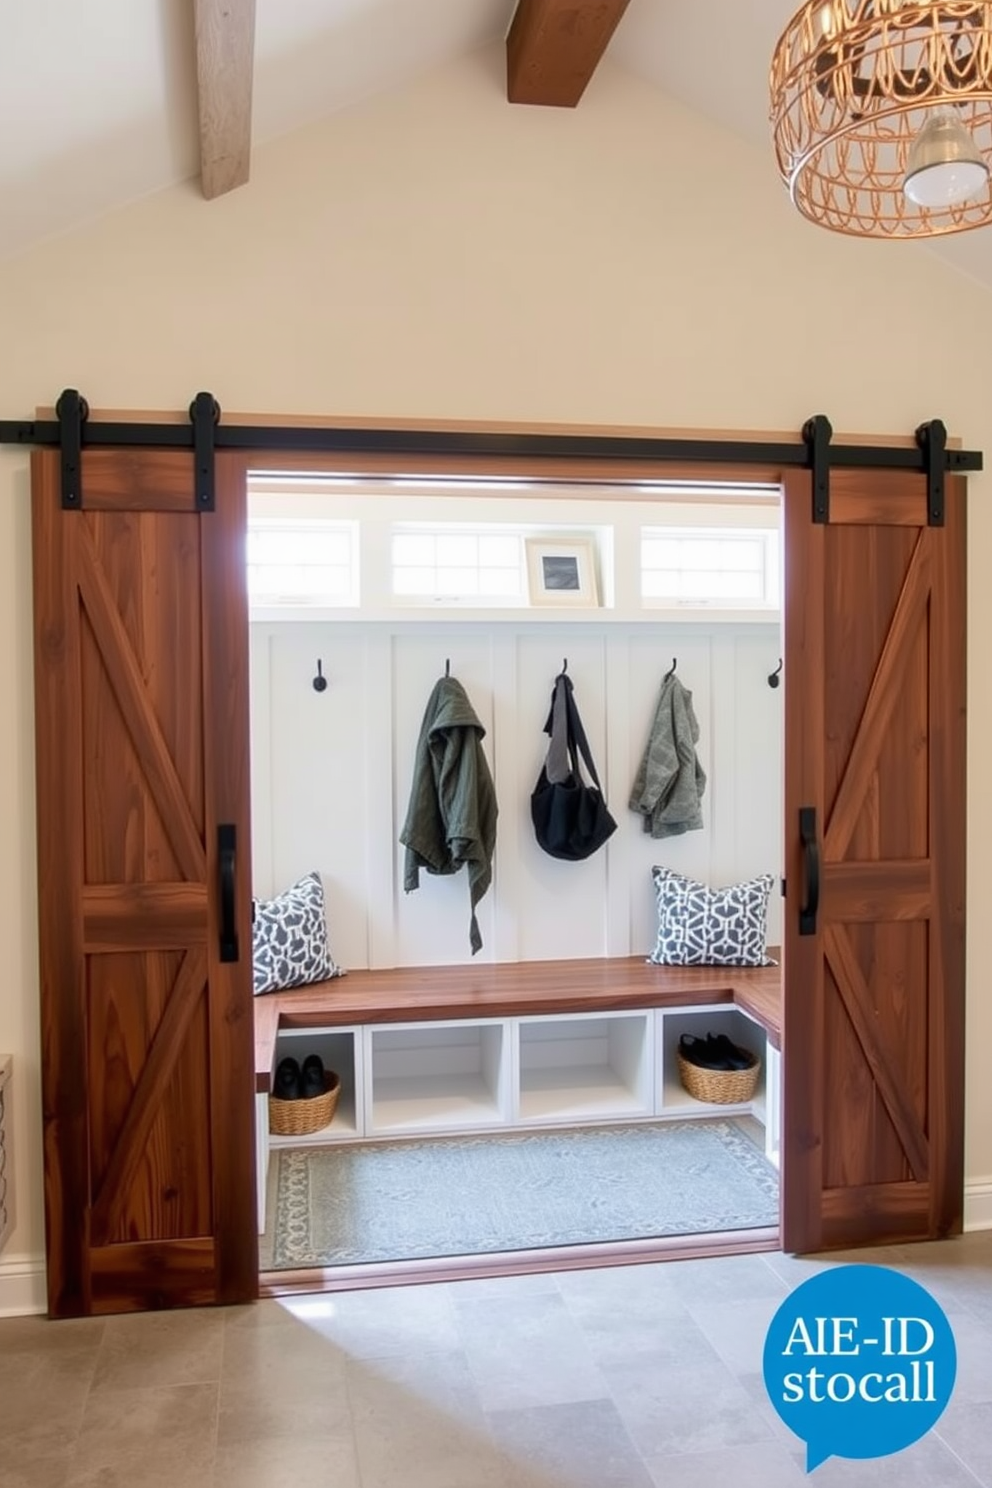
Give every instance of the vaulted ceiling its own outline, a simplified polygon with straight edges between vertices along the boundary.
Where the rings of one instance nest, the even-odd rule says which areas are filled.
[[[224,20],[251,0],[102,0],[36,0],[6,7],[0,73],[0,257],[152,191],[199,175],[201,165],[194,10]],[[256,145],[318,120],[370,95],[390,90],[463,53],[504,40],[517,9],[516,0],[256,0],[251,137]],[[767,79],[771,49],[799,0],[582,0],[586,18],[598,15],[608,59],[769,151]],[[936,251],[992,286],[992,240],[979,230],[942,243]],[[576,11],[575,0],[519,0],[533,12],[527,42],[539,52],[556,11]],[[237,182],[237,165],[222,157],[212,171],[205,155],[204,186],[210,196]],[[212,76],[237,80],[239,63],[222,54]],[[232,121],[224,116],[221,149]]]

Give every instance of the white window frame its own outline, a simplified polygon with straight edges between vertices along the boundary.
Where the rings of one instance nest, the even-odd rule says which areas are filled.
[[[360,605],[360,530],[358,521],[289,516],[249,516],[247,562],[250,612],[254,615],[264,612],[306,611],[324,609],[357,609]],[[346,590],[332,593],[316,588],[311,590],[290,587],[284,592],[269,592],[253,589],[251,582],[251,568],[283,567],[304,572],[309,568],[317,569],[327,566],[315,561],[310,563],[304,553],[298,560],[269,565],[252,561],[251,549],[252,539],[258,539],[266,534],[278,535],[289,534],[310,540],[331,534],[338,538],[345,537],[348,547],[348,585]]]
[[[526,535],[517,524],[496,522],[452,523],[418,520],[392,522],[390,530],[389,551],[389,592],[392,605],[400,608],[463,609],[520,609],[529,606],[524,539]],[[437,543],[446,539],[470,538],[478,542],[489,536],[514,542],[518,550],[514,568],[519,583],[515,592],[506,594],[478,590],[458,594],[433,591],[407,593],[396,588],[397,564],[395,558],[395,540],[405,538],[422,538]],[[474,567],[478,573],[488,567],[505,566],[484,564],[477,560]],[[422,566],[438,568],[436,553],[433,561]]]
[[[716,612],[742,611],[775,614],[781,610],[781,539],[778,525],[707,524],[703,525],[652,523],[641,528],[639,559],[640,603],[645,610],[678,613],[689,611]],[[763,549],[763,565],[761,575],[762,595],[749,597],[716,594],[676,595],[649,595],[644,590],[645,573],[644,544],[653,539],[712,542],[733,541],[760,542]]]

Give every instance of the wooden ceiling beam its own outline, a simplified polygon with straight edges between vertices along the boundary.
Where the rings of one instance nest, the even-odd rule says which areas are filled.
[[[255,18],[255,0],[194,0],[202,191],[210,200],[246,183],[249,179]]]
[[[507,37],[507,90],[509,102],[564,107],[576,107],[627,7],[628,0],[519,0]]]

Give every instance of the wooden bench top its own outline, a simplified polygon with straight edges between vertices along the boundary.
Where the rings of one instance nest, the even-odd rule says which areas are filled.
[[[344,976],[297,989],[259,995],[254,1001],[257,1093],[269,1091],[276,1040],[280,1028],[328,1028],[345,1025],[439,1020],[456,1018],[525,1016],[546,1013],[599,1012],[655,1007],[735,1004],[758,1022],[774,1048],[781,1048],[782,1006],[782,967],[657,967],[641,957],[625,957],[354,970]]]

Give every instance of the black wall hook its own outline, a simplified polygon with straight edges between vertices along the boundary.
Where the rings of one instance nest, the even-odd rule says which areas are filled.
[[[767,679],[769,687],[774,689],[779,687],[780,683],[780,675],[783,669],[783,659],[780,658],[777,668],[769,675]]]
[[[450,658],[446,658],[445,663],[445,670],[444,674],[446,678],[450,678]]]
[[[665,673],[663,681],[666,681],[673,677],[677,669],[677,658],[673,658],[672,666],[669,671]]]
[[[327,689],[328,683],[322,672],[322,664],[320,659],[317,660],[317,671],[312,683],[313,688],[316,692],[320,693]]]

